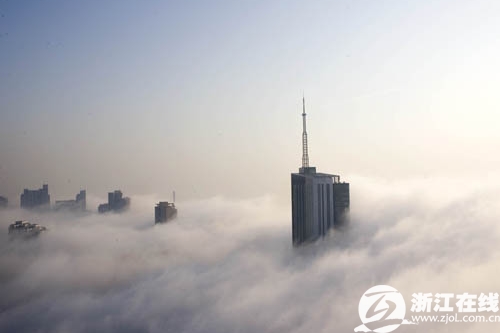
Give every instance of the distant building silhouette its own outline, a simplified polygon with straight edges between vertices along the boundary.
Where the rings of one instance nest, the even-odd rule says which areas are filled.
[[[177,210],[174,203],[164,202],[159,202],[155,207],[155,223],[163,223],[175,218],[177,215]]]
[[[349,193],[349,183],[340,183],[340,177],[336,175],[316,172],[316,168],[309,166],[308,145],[306,125],[305,101],[303,98],[303,125],[302,144],[303,148],[302,165],[298,173],[291,173],[291,180],[292,214],[292,240],[294,245],[298,245],[304,242],[312,241],[326,234],[330,228],[342,226],[346,223],[350,204]]]
[[[8,199],[6,197],[0,196],[0,208],[6,208],[8,205]]]
[[[99,205],[98,210],[99,213],[104,213],[109,211],[113,211],[117,212],[122,211],[128,208],[130,204],[130,198],[126,197],[124,198],[121,191],[120,190],[116,190],[113,192],[109,192],[108,195],[108,203]]]
[[[86,209],[86,192],[85,190],[81,190],[76,196],[75,200],[64,200],[56,201],[55,204],[55,210],[81,211],[85,211]]]
[[[42,188],[37,190],[32,190],[24,189],[24,191],[21,195],[20,200],[21,204],[21,208],[26,208],[30,209],[31,208],[39,207],[50,208],[50,196],[48,192],[48,185],[44,184]]]

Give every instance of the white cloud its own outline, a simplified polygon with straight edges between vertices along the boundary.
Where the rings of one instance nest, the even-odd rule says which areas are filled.
[[[500,268],[498,238],[499,197],[494,185],[469,182],[464,186],[460,180],[428,179],[397,184],[357,177],[351,181],[352,223],[348,231],[333,233],[319,242],[300,248],[291,247],[290,215],[289,207],[280,205],[271,195],[244,201],[219,197],[198,201],[179,203],[179,218],[169,224],[153,226],[153,197],[132,197],[132,210],[122,215],[91,215],[79,217],[53,214],[36,215],[15,209],[0,212],[0,281],[0,331],[39,331],[200,332],[350,332],[360,324],[357,307],[360,296],[369,288],[377,284],[387,284],[399,289],[409,305],[412,292],[499,292],[500,284],[494,274]],[[32,241],[8,241],[7,226],[19,216],[49,227],[49,231]],[[450,327],[440,324],[419,324],[399,327],[398,332],[445,332]],[[456,324],[452,330],[459,332],[471,331],[488,324]]]

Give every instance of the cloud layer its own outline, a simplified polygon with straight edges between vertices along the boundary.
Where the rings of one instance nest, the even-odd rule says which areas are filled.
[[[352,221],[349,230],[333,232],[322,240],[301,248],[292,248],[289,207],[268,196],[247,200],[233,200],[220,197],[178,204],[180,216],[170,224],[153,226],[153,197],[132,197],[132,211],[124,214],[75,216],[56,214],[34,215],[14,208],[0,213],[0,331],[5,332],[91,332],[350,332],[360,324],[357,307],[361,295],[369,288],[378,284],[392,285],[402,293],[409,307],[412,292],[448,292],[463,293],[500,292],[500,284],[495,273],[500,267],[500,255],[498,218],[500,214],[500,194],[495,182],[477,183],[451,179],[419,179],[399,184],[357,177],[351,180]],[[7,226],[20,217],[49,227],[49,231],[33,241],[12,241],[7,238]],[[499,324],[422,324],[400,327],[397,332],[471,332]]]

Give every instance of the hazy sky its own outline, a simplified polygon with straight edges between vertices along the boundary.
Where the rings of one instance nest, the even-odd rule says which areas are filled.
[[[330,1],[12,1],[0,0],[0,195],[6,195],[16,205],[23,187],[37,188],[48,181],[53,200],[73,196],[81,187],[100,196],[117,187],[128,193],[159,193],[167,200],[175,188],[179,199],[223,195],[243,197],[275,192],[288,201],[290,174],[301,165],[301,97],[305,93],[308,113],[311,164],[325,172],[338,173],[348,180],[353,175],[394,179],[452,174],[462,176],[493,173],[498,169],[500,140],[499,123],[500,34],[500,4],[496,1],[393,1],[371,0]]]

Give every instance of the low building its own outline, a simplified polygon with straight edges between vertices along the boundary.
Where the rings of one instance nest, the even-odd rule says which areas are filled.
[[[175,218],[177,215],[177,210],[174,203],[170,203],[165,201],[166,202],[159,202],[155,207],[155,224],[158,223],[164,223]]]
[[[29,209],[34,208],[50,208],[50,196],[48,192],[48,185],[45,183],[41,189],[34,190],[24,189],[24,192],[21,194],[20,201],[21,208],[25,208]]]
[[[30,223],[27,221],[16,221],[16,222],[10,225],[8,229],[9,236],[14,237],[32,237],[37,236],[42,232],[48,230],[44,227],[34,223]]]
[[[60,200],[55,202],[55,207],[54,209],[58,211],[64,210],[65,211],[85,211],[86,209],[86,192],[85,190],[81,190],[76,196],[75,200]]]
[[[129,208],[130,204],[130,198],[126,197],[122,197],[124,196],[120,190],[116,190],[113,192],[109,192],[108,195],[108,203],[106,204],[102,204],[98,206],[98,212],[101,213],[110,212],[108,211],[120,212],[125,210]]]

